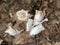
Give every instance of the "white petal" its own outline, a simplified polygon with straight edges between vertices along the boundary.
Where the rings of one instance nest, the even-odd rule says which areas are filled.
[[[36,26],[37,25],[41,23],[38,21],[34,21],[34,26]]]
[[[26,31],[30,31],[31,27],[32,27],[33,21],[32,19],[28,19],[28,21],[26,25]]]
[[[30,33],[30,36],[33,36],[38,34],[45,29],[42,25],[43,24],[41,24],[37,26],[32,29]]]

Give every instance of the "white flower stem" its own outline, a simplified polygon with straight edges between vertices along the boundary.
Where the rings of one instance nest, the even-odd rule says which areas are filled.
[[[44,18],[46,19],[42,20],[41,24],[42,23],[46,21],[48,21],[48,18]]]

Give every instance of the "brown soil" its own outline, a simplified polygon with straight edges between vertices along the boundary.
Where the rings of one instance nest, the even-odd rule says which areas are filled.
[[[60,0],[0,0],[0,38],[8,42],[9,44],[7,45],[15,45],[15,43],[18,43],[20,45],[60,45]],[[43,24],[45,28],[46,29],[39,34],[34,37],[30,37],[26,31],[25,30],[25,23],[27,22],[23,22],[23,23],[18,20],[17,21],[15,14],[16,16],[16,11],[21,10],[21,9],[28,10],[30,11],[28,12],[32,15],[33,15],[31,18],[33,19],[35,13],[35,10],[38,10],[45,11],[45,15],[46,14],[44,18],[48,17],[47,18],[50,20],[48,22],[44,22]],[[11,37],[9,34],[8,36],[4,38],[3,35],[4,35],[4,31],[7,29],[8,25],[8,23],[12,23],[12,27],[17,29],[20,30],[20,28],[23,28],[24,30],[21,34],[16,36],[17,37]],[[11,13],[13,14],[13,17],[12,18],[8,15]],[[5,45],[4,43],[3,45]]]

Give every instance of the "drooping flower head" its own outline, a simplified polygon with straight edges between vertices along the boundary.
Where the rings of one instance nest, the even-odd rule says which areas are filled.
[[[38,25],[43,19],[45,15],[44,12],[37,10],[36,11],[34,19],[34,25]]]
[[[27,21],[30,15],[29,15],[28,11],[26,11],[22,9],[22,10],[16,12],[16,13],[18,20],[23,21]]]
[[[6,29],[5,33],[7,33],[12,36],[14,36],[20,33],[19,32],[18,30],[14,30],[11,26],[8,26],[8,29]]]

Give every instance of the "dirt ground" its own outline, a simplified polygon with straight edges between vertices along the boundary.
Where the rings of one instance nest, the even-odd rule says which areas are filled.
[[[22,45],[60,45],[60,0],[0,0],[0,39],[3,39],[4,40],[1,45],[13,45],[17,44]],[[43,24],[45,28],[46,29],[39,34],[34,37],[30,37],[26,31],[25,30],[25,21],[24,23],[20,23],[16,18],[15,16],[17,11],[22,9],[27,10],[29,10],[29,13],[34,16],[31,17],[31,19],[33,19],[35,14],[35,10],[38,10],[45,11],[45,15],[46,14],[44,18],[48,18],[50,20],[48,22],[44,22]],[[20,29],[20,27],[24,29],[24,30],[21,34],[16,36],[17,37],[13,37],[9,35],[7,37],[3,37],[4,33],[5,35],[4,31],[7,29],[7,25],[8,23],[12,23],[12,27],[14,27],[18,29]],[[10,15],[10,13],[12,13],[14,17],[11,18]]]

